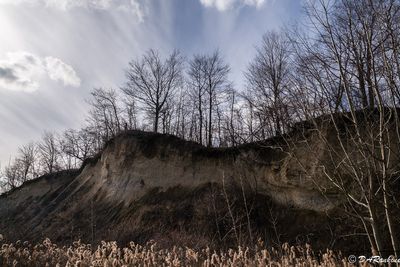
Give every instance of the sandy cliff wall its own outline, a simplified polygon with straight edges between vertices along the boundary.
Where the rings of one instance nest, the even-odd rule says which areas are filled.
[[[323,176],[314,169],[320,159],[312,155],[303,154],[303,148],[300,146],[293,150],[288,147],[283,140],[274,140],[260,144],[255,144],[229,149],[209,149],[190,143],[179,140],[171,136],[161,136],[149,134],[145,137],[138,133],[130,133],[118,137],[107,146],[96,163],[92,165],[87,165],[76,179],[80,185],[90,185],[91,190],[87,194],[88,199],[100,190],[109,200],[120,200],[128,205],[142,196],[151,188],[158,187],[165,189],[179,185],[184,187],[193,188],[209,182],[245,184],[269,196],[274,200],[285,205],[292,205],[299,208],[319,211],[323,211],[333,208],[333,203],[322,196],[314,184],[315,179],[323,181]]]

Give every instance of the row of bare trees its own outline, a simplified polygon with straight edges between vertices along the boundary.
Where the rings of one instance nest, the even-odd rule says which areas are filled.
[[[119,89],[94,89],[89,103],[91,107],[86,126],[79,131],[69,130],[60,135],[45,134],[40,142],[22,147],[14,161],[7,166],[3,173],[5,183],[10,189],[32,177],[64,168],[77,167],[86,158],[100,150],[105,142],[122,131],[132,129],[150,130],[156,132],[171,134],[209,146],[232,146],[287,133],[296,122],[303,120],[315,121],[314,130],[330,159],[316,167],[346,201],[345,208],[346,212],[359,219],[375,252],[379,253],[387,248],[398,253],[400,248],[396,214],[399,210],[396,187],[399,174],[400,135],[398,109],[400,98],[400,4],[398,0],[314,0],[305,2],[305,25],[287,29],[282,33],[272,32],[265,34],[244,75],[246,87],[237,91],[229,79],[230,68],[219,51],[209,54],[200,54],[186,59],[176,50],[164,59],[156,50],[151,50],[141,57],[130,62],[126,72],[126,83]],[[331,127],[329,133],[337,137],[327,138],[327,131],[317,118],[322,115],[329,119]]]
[[[19,186],[25,182],[43,175],[53,173],[62,170],[78,168],[85,159],[95,154],[100,148],[100,144],[96,138],[97,134],[90,132],[90,128],[85,128],[78,131],[70,129],[60,134],[49,132],[44,132],[41,138],[38,142],[31,142],[19,148],[17,154],[13,160],[9,162],[1,172],[1,176],[0,185],[3,191],[11,190]]]
[[[90,125],[96,132],[100,133],[101,139],[107,140],[122,130],[133,129],[140,129],[163,133],[174,134],[183,138],[193,140],[208,146],[216,146],[232,144],[232,140],[228,140],[228,126],[232,127],[234,112],[238,112],[236,94],[228,77],[230,68],[224,61],[220,53],[216,51],[209,55],[195,55],[187,63],[179,52],[175,51],[164,60],[156,50],[150,50],[141,58],[131,61],[126,71],[127,83],[118,90],[98,88],[92,91],[92,98],[89,102],[91,109],[88,120]]]

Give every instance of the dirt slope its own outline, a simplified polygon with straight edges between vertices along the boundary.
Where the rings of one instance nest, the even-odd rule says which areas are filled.
[[[302,242],[311,241],[322,246],[347,241],[337,238],[344,229],[340,216],[335,215],[335,208],[339,203],[333,190],[329,199],[321,195],[315,185],[315,180],[329,188],[316,167],[319,161],[324,159],[324,148],[318,143],[311,143],[313,150],[319,152],[320,157],[308,157],[300,141],[305,138],[312,141],[312,133],[303,132],[297,136],[288,136],[228,149],[208,149],[194,143],[171,136],[133,131],[124,133],[109,142],[99,156],[86,162],[80,170],[66,171],[51,175],[44,176],[0,197],[0,232],[12,239],[24,239],[37,240],[47,236],[59,242],[67,242],[79,238],[91,243],[104,239],[125,242],[132,240],[143,242],[151,238],[163,243],[179,242],[199,246],[209,244],[223,245],[249,241],[259,236],[271,243],[288,240]],[[300,144],[294,149],[289,149],[286,137]]]

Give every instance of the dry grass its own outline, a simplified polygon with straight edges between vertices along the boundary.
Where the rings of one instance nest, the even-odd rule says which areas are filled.
[[[114,242],[102,242],[97,247],[93,247],[89,244],[84,244],[79,241],[75,242],[69,247],[53,244],[49,239],[45,239],[42,243],[36,244],[18,241],[14,243],[6,243],[1,240],[0,260],[1,266],[119,266],[351,266],[345,258],[328,250],[323,253],[315,254],[308,245],[301,247],[296,247],[285,244],[280,249],[265,249],[261,241],[256,244],[254,249],[240,247],[226,251],[213,251],[207,248],[196,251],[190,248],[174,246],[170,249],[158,249],[156,242],[150,242],[143,246],[132,242],[127,247],[121,248]]]

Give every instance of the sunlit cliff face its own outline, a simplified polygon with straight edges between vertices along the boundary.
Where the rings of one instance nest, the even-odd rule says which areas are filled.
[[[207,53],[216,49],[220,50],[232,68],[231,77],[238,89],[242,87],[242,74],[254,52],[254,47],[266,31],[278,28],[298,17],[300,5],[297,1],[251,0],[116,0],[0,0],[0,161],[4,167],[17,150],[18,146],[38,139],[44,130],[59,131],[68,128],[77,128],[83,125],[87,107],[85,101],[93,87],[119,88],[125,81],[124,71],[130,59],[137,58],[150,48],[158,49],[161,54],[169,54],[173,48],[179,49],[188,58],[197,53]]]

